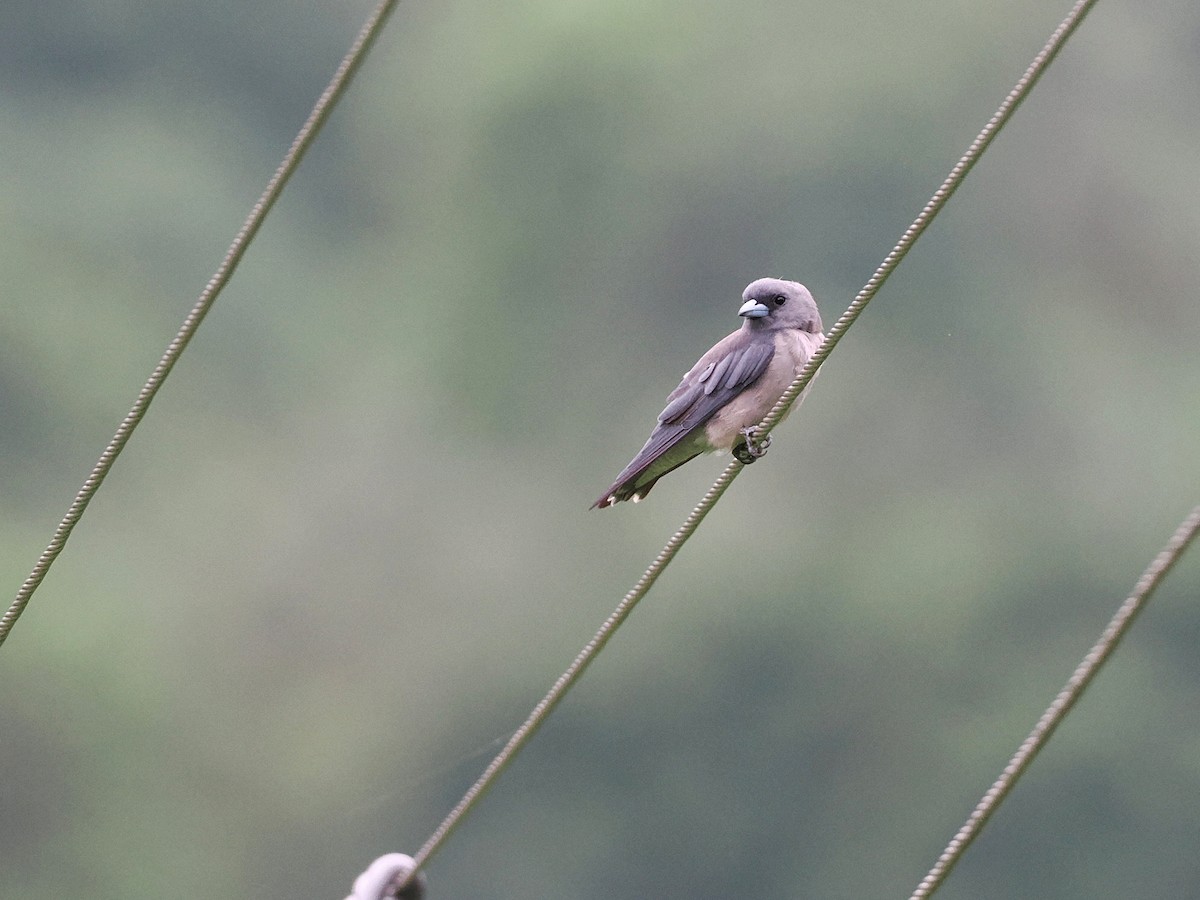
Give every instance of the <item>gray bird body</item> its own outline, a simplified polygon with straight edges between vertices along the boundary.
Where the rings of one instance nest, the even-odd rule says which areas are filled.
[[[685,375],[676,389],[671,393],[646,444],[592,508],[603,508],[625,500],[638,501],[647,495],[659,478],[702,453],[730,449],[745,442],[744,430],[760,422],[798,374],[823,339],[820,316],[810,292],[800,283],[767,277],[751,283],[744,292],[739,315],[746,319],[742,327],[717,343]]]

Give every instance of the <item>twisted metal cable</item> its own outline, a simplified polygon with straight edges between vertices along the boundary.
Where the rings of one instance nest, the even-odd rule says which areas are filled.
[[[398,0],[381,0],[364,24],[235,237],[221,262],[176,333],[60,522],[51,539],[0,621],[0,646],[4,642],[65,545],[71,534],[163,384],[217,298],[229,281],[264,220],[361,64]]]
[[[405,880],[411,878],[441,846],[465,816],[536,732],[662,573],[708,512],[732,482],[736,472],[727,470],[709,490],[640,578],[530,713],[526,719],[414,856],[415,866]]]
[[[755,438],[758,442],[775,427],[830,353],[957,188],[1034,86],[1095,0],[1080,0],[1064,19],[904,234],[837,322],[786,391],[757,428]],[[531,738],[655,582],[744,467],[736,458],[730,463],[602,626],[557,680],[502,749],[426,841],[414,857],[415,864],[409,879],[415,876]],[[395,889],[403,887],[405,882],[398,882]]]
[[[1066,716],[1116,647],[1152,594],[1200,531],[1200,506],[1196,506],[1181,524],[1163,549],[1142,574],[1130,596],[1122,603],[1098,640],[1089,651],[1006,765],[1001,774],[983,796],[964,824],[953,837],[932,868],[912,894],[909,900],[925,900],[935,892]]]
[[[833,327],[801,371],[755,430],[755,438],[759,440],[773,429],[785,415],[839,341],[956,190],[1037,82],[1097,0],[1078,0],[1047,41],[986,124],[954,166],[943,182]]]

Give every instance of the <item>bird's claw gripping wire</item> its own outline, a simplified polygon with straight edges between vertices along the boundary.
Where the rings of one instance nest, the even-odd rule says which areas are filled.
[[[766,453],[771,443],[771,435],[765,435],[760,439],[756,437],[757,430],[756,426],[748,426],[740,430],[740,434],[745,437],[745,443],[739,444],[733,449],[733,454],[738,461],[745,465],[751,464]]]

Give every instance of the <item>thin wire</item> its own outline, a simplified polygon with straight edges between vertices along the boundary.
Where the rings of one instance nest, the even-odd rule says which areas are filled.
[[[770,432],[786,414],[796,399],[810,382],[823,362],[956,190],[999,132],[1026,97],[1097,0],[1078,0],[1047,41],[1020,78],[901,238],[860,291],[794,380],[755,430],[755,437],[759,440]]]
[[[239,230],[216,271],[206,285],[149,377],[56,529],[51,540],[0,621],[0,646],[4,642],[65,545],[72,532],[134,431],[142,420],[155,396],[199,327],[212,305],[229,281],[264,220],[361,64],[398,0],[382,0],[368,18],[311,111],[266,187]]]
[[[732,482],[735,474],[727,470],[713,485],[647,569],[568,667],[560,676],[501,750],[414,856],[413,875],[432,857],[468,812],[491,786],[504,768],[512,761],[595,658],[695,530],[708,512]]]
[[[786,391],[757,428],[758,440],[777,424],[835,346],[957,188],[1041,76],[1095,0],[1080,0],[1064,19],[943,182],[844,313]],[[647,592],[745,466],[736,460],[731,462],[602,626],[557,680],[504,747],[416,853],[411,878],[425,865],[518,753],[532,737]]]
[[[1178,528],[1167,544],[1143,573],[1130,596],[1122,603],[1097,642],[1089,651],[1009,761],[999,777],[983,796],[964,824],[948,844],[932,868],[912,894],[909,900],[924,900],[935,892],[1066,716],[1116,647],[1157,587],[1200,531],[1200,506],[1197,506]]]

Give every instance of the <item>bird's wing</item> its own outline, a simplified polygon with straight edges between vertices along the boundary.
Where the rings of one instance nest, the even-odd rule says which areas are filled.
[[[730,401],[761,376],[767,368],[775,353],[774,341],[769,335],[766,340],[742,341],[719,344],[692,369],[668,398],[667,404],[658,417],[658,430],[673,431],[680,428],[684,434],[703,424]]]
[[[608,491],[597,501],[597,505],[607,505],[606,499],[622,494],[632,494],[638,479],[723,407],[765,373],[775,353],[774,340],[765,334],[765,339],[747,340],[747,332],[735,332],[712,348],[684,377],[680,384],[668,397],[667,404],[658,417],[658,423],[643,448],[621,473]],[[697,449],[675,462],[673,468],[702,451]]]

